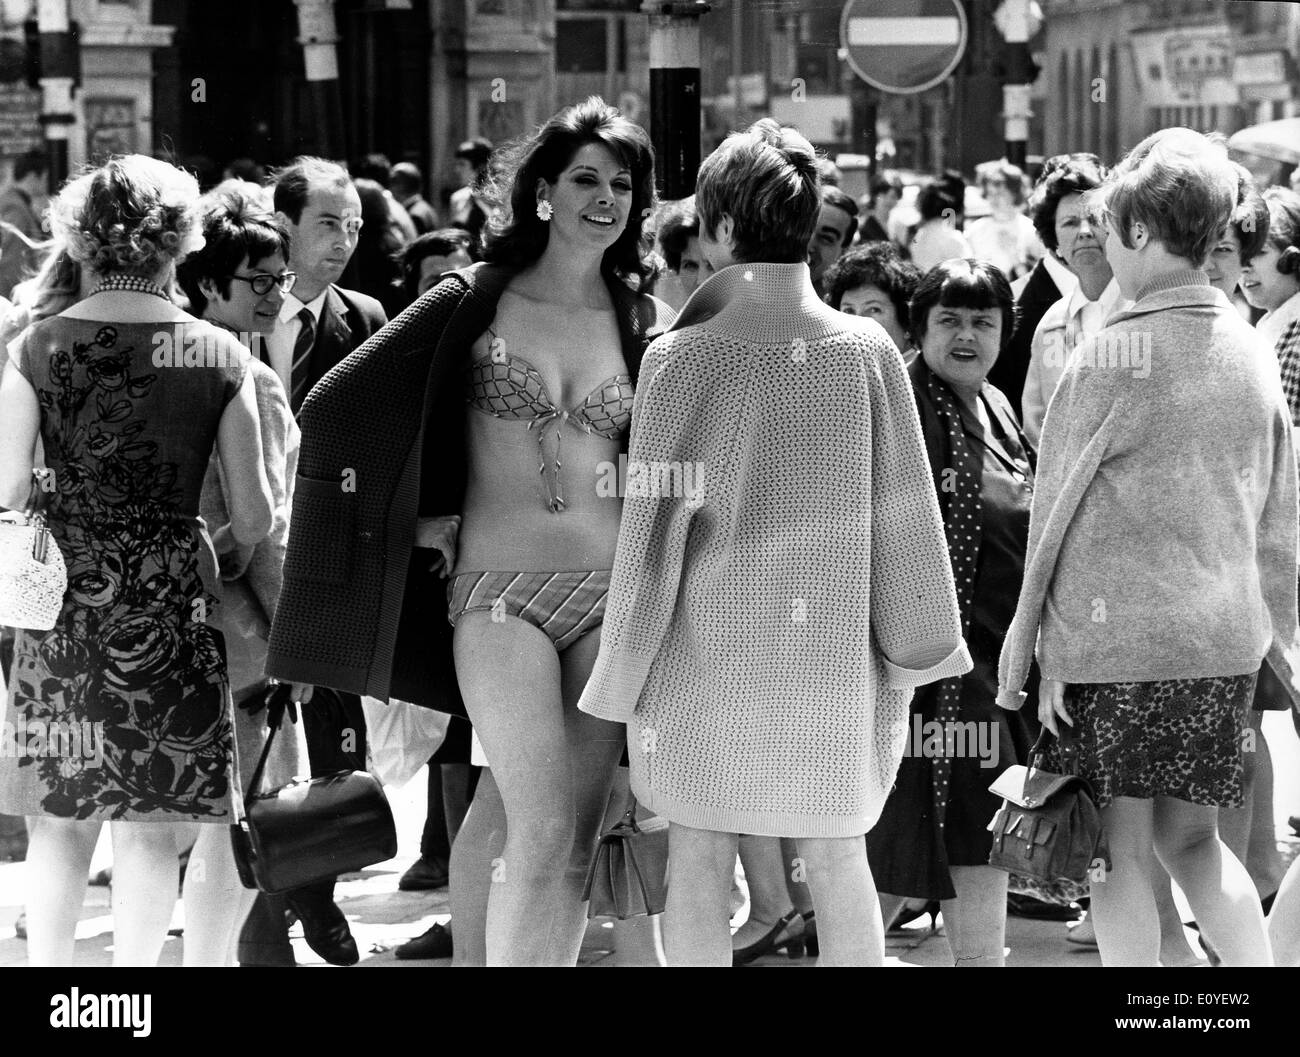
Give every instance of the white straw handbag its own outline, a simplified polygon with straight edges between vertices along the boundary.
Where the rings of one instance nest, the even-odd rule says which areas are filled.
[[[63,557],[46,524],[42,510],[44,497],[53,481],[52,470],[39,468],[33,470],[32,486],[25,509],[0,514],[0,625],[17,628],[45,631],[53,628],[61,609],[67,585],[67,573]]]

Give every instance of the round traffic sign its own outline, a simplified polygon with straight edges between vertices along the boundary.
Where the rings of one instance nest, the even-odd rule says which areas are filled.
[[[960,0],[849,0],[843,9],[840,31],[842,52],[853,71],[867,83],[883,91],[898,94],[918,93],[938,84],[948,77],[961,60],[967,44],[968,26],[964,8]]]

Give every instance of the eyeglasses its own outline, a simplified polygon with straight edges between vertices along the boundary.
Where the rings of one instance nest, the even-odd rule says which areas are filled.
[[[297,273],[292,271],[286,271],[277,276],[267,273],[262,273],[252,276],[228,275],[227,278],[248,282],[254,294],[258,296],[266,296],[274,286],[279,286],[282,292],[289,293],[296,283]]]

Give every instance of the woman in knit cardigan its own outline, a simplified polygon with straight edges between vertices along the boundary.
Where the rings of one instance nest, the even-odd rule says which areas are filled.
[[[673,964],[730,965],[729,891],[739,834],[796,838],[820,925],[821,956],[827,964],[881,964],[884,936],[862,836],[877,820],[900,761],[912,689],[969,670],[942,526],[902,357],[879,324],[842,315],[817,299],[805,260],[820,201],[815,154],[803,136],[766,119],[728,139],[701,167],[697,189],[702,251],[718,272],[696,290],[674,327],[647,352],[634,410],[628,474],[653,468],[656,488],[628,488],[599,656],[578,707],[592,715],[627,723],[632,789],[644,805],[670,821],[671,880],[665,918],[665,947]]]
[[[1203,934],[1228,966],[1271,963],[1263,917],[1249,874],[1217,837],[1217,807],[1242,803],[1243,728],[1265,652],[1291,683],[1283,648],[1296,634],[1297,499],[1291,422],[1275,369],[1255,334],[1201,270],[1237,204],[1237,178],[1222,149],[1189,129],[1168,129],[1146,138],[1118,165],[1100,192],[1106,252],[1123,295],[1137,302],[1076,350],[1048,408],[1031,517],[1029,553],[1019,605],[1001,657],[999,704],[1018,708],[1036,642],[1041,673],[1039,719],[1055,734],[1063,722],[1079,737],[1078,770],[1098,791],[1113,864],[1104,882],[1092,884],[1092,910],[1105,965],[1158,965],[1159,929],[1150,879],[1154,854],[1187,896]]]

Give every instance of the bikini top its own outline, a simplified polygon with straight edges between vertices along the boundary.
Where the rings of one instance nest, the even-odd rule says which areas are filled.
[[[560,455],[564,423],[606,439],[617,440],[630,425],[635,390],[630,377],[625,372],[605,380],[572,409],[561,409],[552,401],[540,372],[524,359],[507,355],[504,342],[489,326],[490,354],[473,362],[468,369],[467,400],[473,408],[497,418],[528,421],[528,430],[536,430],[539,452],[539,470],[546,488],[549,509],[557,514],[565,509],[559,472],[562,466]],[[545,428],[553,421],[561,424],[555,434],[554,467],[550,482],[546,478]]]

